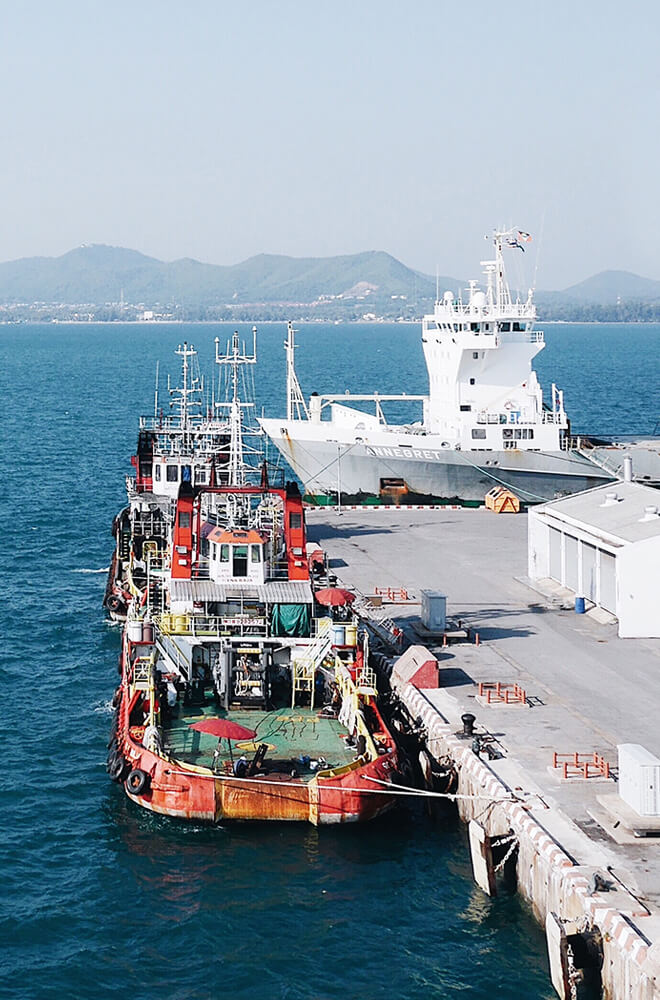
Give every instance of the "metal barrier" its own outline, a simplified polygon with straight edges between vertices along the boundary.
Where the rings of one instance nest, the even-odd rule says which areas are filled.
[[[499,682],[479,682],[479,697],[485,698],[487,704],[526,704],[527,698],[526,691],[516,683],[512,684]]]
[[[611,765],[598,753],[583,754],[576,752],[566,754],[553,752],[552,765],[554,769],[560,770],[562,778],[567,779],[573,777],[586,779],[593,778],[611,778]]]

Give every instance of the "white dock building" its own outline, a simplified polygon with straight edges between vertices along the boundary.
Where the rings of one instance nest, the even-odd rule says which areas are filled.
[[[548,502],[529,510],[528,553],[528,571],[530,579],[537,581],[548,579],[558,583],[580,597],[614,615],[619,621],[619,636],[623,638],[660,637],[660,493],[655,489],[628,480],[595,488],[582,493]]]

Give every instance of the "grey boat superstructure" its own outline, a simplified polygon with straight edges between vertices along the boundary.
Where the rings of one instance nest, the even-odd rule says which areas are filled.
[[[382,496],[398,491],[431,498],[483,501],[486,491],[499,484],[513,489],[525,503],[545,501],[621,478],[625,452],[635,451],[635,444],[593,446],[589,441],[572,438],[562,391],[553,384],[549,401],[545,399],[531,362],[545,346],[544,332],[534,329],[536,311],[531,290],[525,300],[513,299],[505,277],[504,252],[532,239],[527,233],[514,229],[493,233],[494,259],[483,261],[485,288],[471,280],[466,299],[447,290],[422,322],[422,344],[429,377],[429,392],[424,396],[368,394],[313,394],[306,404],[294,370],[294,330],[289,323],[287,342],[287,419],[261,419],[259,423],[304,484],[308,494],[328,496]],[[382,404],[394,400],[421,403],[421,420],[407,425],[387,424]],[[645,482],[660,484],[660,455],[657,441],[640,445]],[[375,412],[367,413],[350,404],[372,402]]]

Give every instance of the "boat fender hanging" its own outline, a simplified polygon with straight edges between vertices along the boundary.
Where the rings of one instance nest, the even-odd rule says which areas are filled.
[[[144,771],[138,768],[134,768],[129,774],[126,780],[126,786],[129,792],[134,795],[141,795],[147,790],[149,781],[149,775]]]
[[[115,691],[112,700],[112,708],[115,709],[119,706],[122,698],[122,690],[119,686]]]
[[[126,763],[122,755],[117,751],[115,751],[109,760],[107,768],[109,776],[113,781],[120,782],[125,774]]]
[[[107,598],[106,603],[107,608],[112,612],[117,612],[123,607],[123,603],[119,597],[114,593]]]

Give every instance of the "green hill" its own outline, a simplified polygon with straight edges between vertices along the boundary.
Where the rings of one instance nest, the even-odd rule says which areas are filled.
[[[56,258],[36,257],[0,263],[0,303],[86,303],[98,305],[123,301],[151,306],[180,302],[204,306],[247,303],[310,303],[322,296],[331,297],[348,296],[357,285],[369,290],[368,298],[378,301],[401,295],[411,299],[433,297],[435,289],[435,279],[411,270],[387,253],[378,251],[328,258],[299,258],[261,254],[233,266],[215,266],[187,258],[167,263],[131,250],[103,245],[84,245]],[[443,277],[443,285],[456,282]]]

